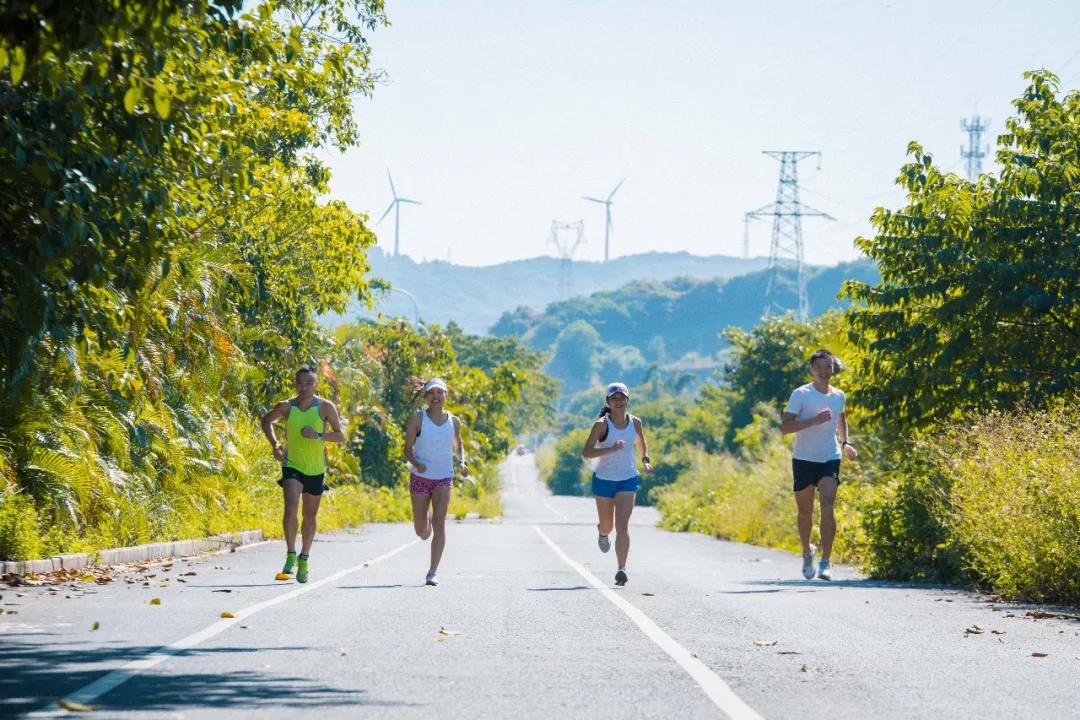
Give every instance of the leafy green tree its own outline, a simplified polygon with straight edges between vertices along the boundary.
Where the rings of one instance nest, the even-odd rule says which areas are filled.
[[[598,370],[597,361],[601,344],[600,336],[590,324],[583,320],[578,320],[565,327],[559,334],[555,344],[552,357],[546,369],[552,375],[563,381],[563,393],[567,395],[580,391],[591,384]]]
[[[865,358],[865,387],[861,400],[879,417],[899,426],[922,427],[933,422],[993,408],[1036,407],[1080,389],[1080,193],[1080,93],[1059,94],[1057,77],[1047,71],[1027,72],[1028,88],[1014,103],[1017,112],[997,142],[998,175],[984,174],[973,182],[941,170],[917,142],[907,148],[912,161],[903,167],[897,181],[907,192],[907,205],[897,210],[878,208],[871,219],[877,234],[855,242],[880,268],[880,284],[848,282],[843,293],[858,303],[849,315],[854,337]]]

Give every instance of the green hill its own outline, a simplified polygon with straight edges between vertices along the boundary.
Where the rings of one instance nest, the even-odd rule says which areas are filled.
[[[732,278],[704,280],[684,277],[665,281],[634,281],[620,288],[549,305],[543,312],[522,306],[503,315],[490,331],[496,336],[518,334],[529,347],[553,352],[548,371],[563,381],[564,395],[586,388],[594,377],[623,377],[627,382],[638,382],[652,366],[693,370],[696,375],[708,374],[721,363],[718,355],[727,344],[720,333],[731,325],[747,329],[760,322],[768,279],[768,271],[760,271]],[[857,279],[873,284],[877,282],[877,270],[870,261],[861,261],[830,267],[808,269],[807,287],[811,316],[845,304],[835,297],[845,279]],[[785,275],[779,305],[794,309],[796,301],[791,275]]]

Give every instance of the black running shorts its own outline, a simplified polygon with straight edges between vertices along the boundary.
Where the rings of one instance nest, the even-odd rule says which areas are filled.
[[[839,472],[841,461],[837,459],[824,462],[816,462],[797,459],[792,459],[792,465],[794,481],[793,490],[797,492],[811,485],[816,486],[821,478],[829,476],[836,478],[839,485],[840,479]]]
[[[322,494],[326,488],[324,482],[325,474],[313,475],[307,475],[292,467],[283,466],[282,471],[282,479],[278,481],[279,486],[284,487],[286,479],[294,479],[302,483],[303,487],[303,493],[318,496]]]

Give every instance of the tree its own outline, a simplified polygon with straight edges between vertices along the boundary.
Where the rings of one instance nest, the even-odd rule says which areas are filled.
[[[878,207],[871,219],[877,234],[855,242],[879,267],[882,279],[876,286],[849,281],[842,292],[859,303],[850,313],[854,339],[865,355],[865,392],[861,400],[880,418],[912,427],[993,408],[1042,407],[1049,399],[1080,391],[1080,192],[1080,93],[1058,97],[1058,79],[1048,71],[1027,72],[1028,88],[1014,103],[1018,112],[997,141],[998,177],[985,173],[973,182],[941,170],[917,142],[908,146],[912,161],[904,166],[897,181],[907,192],[907,205],[896,211]]]

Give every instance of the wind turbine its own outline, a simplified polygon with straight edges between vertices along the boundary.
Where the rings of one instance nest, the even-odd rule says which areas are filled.
[[[400,207],[401,203],[414,204],[423,204],[417,201],[397,196],[390,172],[388,168],[388,177],[393,197],[393,199],[387,209],[377,222],[376,225],[380,224],[393,209],[395,216],[394,253],[395,258],[399,255],[399,229]]]
[[[596,203],[601,204],[605,206],[605,231],[604,254],[604,262],[607,263],[609,258],[609,242],[612,226],[611,212],[612,198],[627,178],[623,178],[614,188],[604,201],[600,199],[582,195],[582,199]]]

